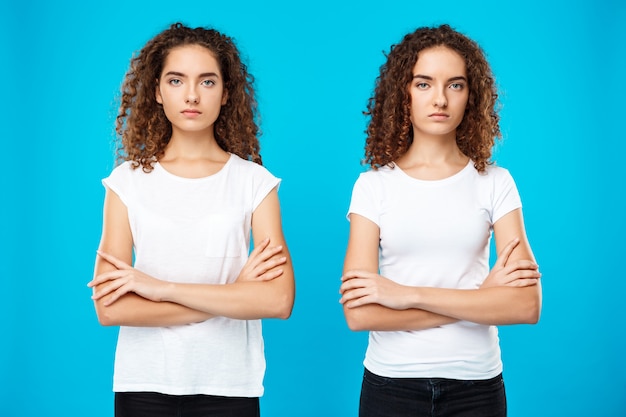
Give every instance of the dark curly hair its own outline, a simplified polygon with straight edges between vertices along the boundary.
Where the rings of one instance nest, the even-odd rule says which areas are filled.
[[[228,101],[221,109],[215,124],[215,137],[218,144],[222,149],[254,162],[261,164],[257,107],[253,86],[254,77],[248,73],[246,65],[241,61],[239,51],[231,38],[213,29],[199,27],[194,29],[187,27],[180,23],[175,23],[149,41],[131,60],[129,69],[122,84],[119,110],[116,119],[116,131],[118,139],[117,154],[118,161],[132,161],[134,168],[141,166],[144,171],[149,172],[153,170],[153,163],[161,158],[172,134],[172,127],[161,106],[156,100],[156,81],[160,78],[166,57],[173,48],[188,45],[200,45],[211,51],[218,61],[228,95]]]
[[[465,61],[468,79],[469,95],[464,117],[456,132],[457,145],[464,154],[472,159],[477,170],[482,173],[488,165],[492,164],[491,153],[496,138],[501,138],[498,110],[496,106],[498,96],[494,78],[490,67],[480,46],[474,41],[445,24],[440,26],[419,28],[414,32],[406,35],[400,43],[392,46],[387,58],[387,62],[381,66],[379,75],[376,80],[374,95],[369,100],[365,115],[371,116],[366,132],[367,136],[364,163],[370,164],[373,170],[385,165],[392,167],[397,159],[407,152],[413,140],[413,128],[410,119],[410,95],[408,87],[414,77],[412,72],[420,51],[437,46],[445,46],[457,52]]]

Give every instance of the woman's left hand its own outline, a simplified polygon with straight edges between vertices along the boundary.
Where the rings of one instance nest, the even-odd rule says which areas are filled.
[[[378,274],[364,271],[354,270],[345,273],[342,277],[342,284],[340,288],[341,297],[340,301],[345,307],[352,308],[368,304],[378,304],[396,310],[404,310],[412,307],[410,298],[408,288],[397,283]]]
[[[105,306],[109,306],[119,299],[124,294],[131,292],[149,300],[158,302],[162,301],[164,291],[170,283],[152,277],[136,269],[112,255],[98,250],[98,255],[111,264],[117,269],[115,270],[103,273],[95,277],[87,286],[94,288],[102,284],[100,288],[95,289],[92,299],[97,300],[109,295],[109,297],[104,303]]]

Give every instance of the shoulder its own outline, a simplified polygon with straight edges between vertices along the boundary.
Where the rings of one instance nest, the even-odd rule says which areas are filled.
[[[377,169],[371,168],[364,172],[360,173],[357,182],[368,183],[378,183],[382,181],[386,180],[390,178],[395,174],[395,170],[388,166],[384,166]]]
[[[269,170],[263,166],[255,162],[244,159],[232,153],[230,158],[229,163],[232,169],[235,169],[240,171],[249,173],[254,174],[270,174]]]
[[[123,179],[136,175],[136,172],[143,172],[142,167],[134,168],[132,161],[125,161],[119,165],[114,168],[106,179],[112,180]]]
[[[486,174],[495,177],[510,176],[509,170],[503,167],[493,164],[495,165],[491,165],[487,166],[486,170]]]
[[[474,169],[475,175],[477,178],[483,182],[494,184],[499,184],[513,182],[513,179],[508,169],[500,166],[494,165],[490,165],[486,167],[485,172],[480,173]]]
[[[236,155],[232,154],[228,164],[228,174],[224,177],[234,185],[240,186],[252,190],[254,195],[259,195],[264,196],[281,182],[281,179],[276,177],[267,169],[263,166],[251,161],[242,158]]]
[[[389,167],[385,166],[377,169],[370,169],[364,172],[360,173],[353,187],[353,196],[362,195],[369,195],[372,197],[382,198],[382,196],[387,194],[391,189],[395,189],[395,170]]]

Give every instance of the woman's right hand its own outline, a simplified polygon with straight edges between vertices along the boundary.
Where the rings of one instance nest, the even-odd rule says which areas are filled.
[[[286,263],[287,259],[285,256],[281,257],[276,257],[284,248],[280,246],[269,247],[270,239],[266,238],[258,244],[250,254],[246,263],[243,267],[236,281],[237,282],[250,282],[269,281],[275,279],[283,274],[283,270],[277,267]]]
[[[495,263],[485,281],[481,284],[480,288],[485,288],[501,286],[522,287],[532,286],[537,284],[541,274],[538,270],[538,265],[534,262],[530,260],[518,260],[511,263],[507,264],[510,255],[520,242],[519,238],[515,238],[505,246],[499,254]]]

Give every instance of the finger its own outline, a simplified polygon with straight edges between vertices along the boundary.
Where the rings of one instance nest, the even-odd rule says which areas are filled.
[[[513,251],[518,245],[520,241],[519,238],[516,237],[508,243],[505,246],[498,255],[498,257],[495,264],[501,267],[504,267]]]
[[[270,281],[280,276],[284,273],[283,269],[276,269],[271,271],[270,271],[261,275],[257,278],[260,281]]]
[[[254,262],[255,260],[265,248],[269,242],[267,239],[265,239],[256,246],[255,246],[253,250],[249,253],[247,262],[250,263],[250,262]]]
[[[268,246],[270,241],[269,237],[267,237],[257,244],[254,249],[251,253],[251,255],[253,254],[257,254],[261,252]]]
[[[271,270],[276,266],[280,265],[280,263],[277,263],[277,259],[268,261],[261,262],[255,265],[251,266],[250,270],[253,279],[258,279],[262,275],[267,272]]]
[[[282,251],[283,247],[280,245],[273,247],[267,247],[267,246],[260,248],[258,252],[253,251],[250,255],[248,261],[249,265],[253,268],[257,267],[260,264],[270,259]]]
[[[342,304],[347,302],[353,300],[367,296],[371,296],[371,291],[370,291],[366,288],[355,288],[357,289],[352,289],[343,293],[340,301]]]
[[[361,278],[370,279],[374,278],[378,275],[377,274],[365,271],[359,270],[352,270],[345,272],[342,277],[342,281],[346,281],[357,278]]]
[[[256,266],[253,270],[257,275],[261,275],[266,272],[276,267],[284,264],[288,261],[286,257],[279,257],[281,258],[271,259],[263,262]]]
[[[513,280],[518,279],[525,279],[527,278],[538,279],[541,277],[541,273],[539,271],[535,270],[520,270],[515,272],[510,276],[514,278]]]
[[[115,291],[126,283],[126,280],[121,280],[114,281],[109,284],[103,286],[95,291],[92,296],[92,300],[97,300],[102,298]]]
[[[264,262],[270,259],[282,251],[283,247],[280,245],[273,247],[269,247],[267,248],[259,254],[259,258],[261,262]]]
[[[127,293],[132,291],[129,287],[128,285],[124,285],[115,290],[111,295],[104,303],[105,306],[109,306],[113,304],[115,302],[122,296]]]
[[[360,275],[360,271],[356,270],[351,270],[347,271],[342,275],[341,280],[345,282],[351,279],[358,278]]]
[[[354,308],[368,304],[375,304],[375,302],[372,298],[371,296],[362,296],[364,297],[357,298],[350,300],[346,301],[343,303],[345,307],[350,308]]]
[[[505,285],[505,286],[518,287],[525,287],[537,285],[539,280],[538,278],[527,278],[523,279],[518,279],[511,282]]]
[[[118,258],[114,256],[100,250],[97,250],[97,254],[105,260],[119,269],[129,269],[133,267],[124,262]]]
[[[94,287],[99,285],[105,282],[121,278],[127,273],[127,270],[122,270],[118,269],[116,270],[110,271],[100,274],[87,284],[89,288],[90,287]]]
[[[340,292],[342,293],[360,288],[364,288],[367,282],[358,278],[353,278],[351,279],[343,282],[341,286],[340,287]]]
[[[517,281],[528,279],[536,280],[540,278],[542,274],[535,270],[517,270],[508,274],[504,277],[499,285],[508,286],[518,286],[514,284]]]
[[[536,270],[539,268],[538,264],[531,260],[515,260],[517,261],[513,261],[506,265],[507,266],[502,269],[505,271],[510,271],[526,269],[531,269]]]

